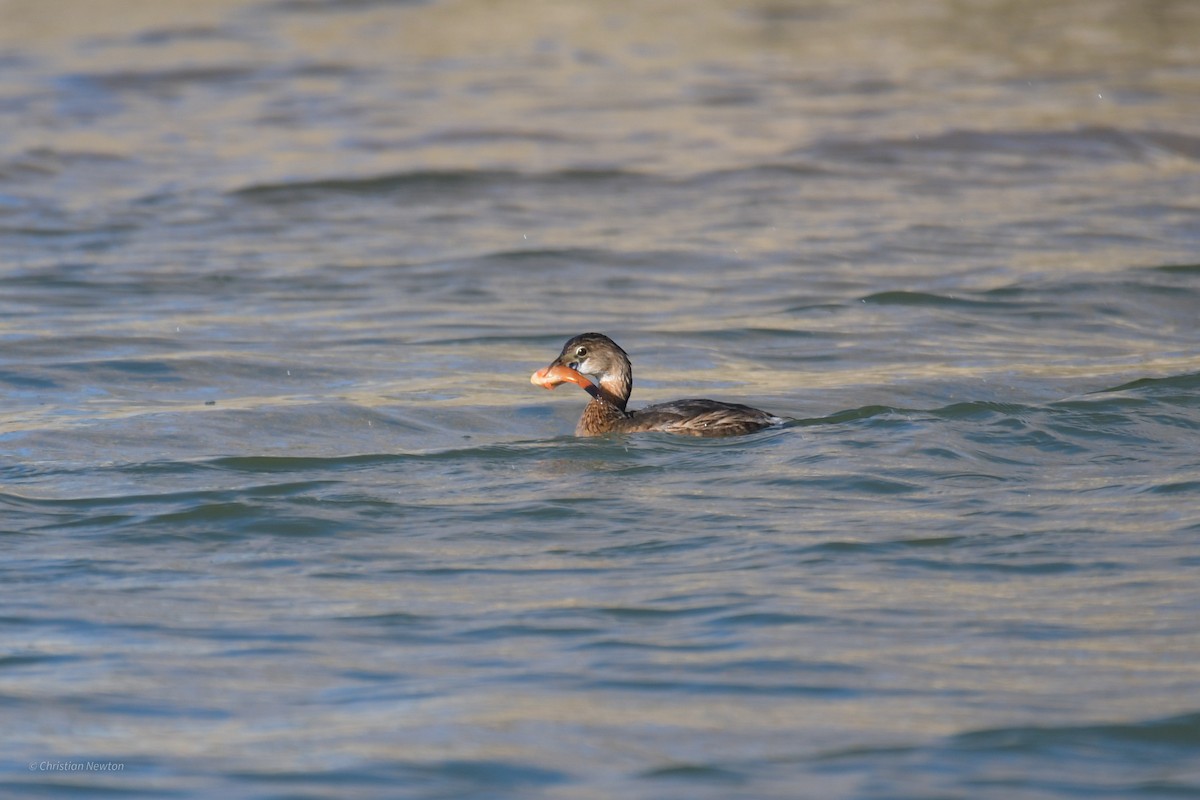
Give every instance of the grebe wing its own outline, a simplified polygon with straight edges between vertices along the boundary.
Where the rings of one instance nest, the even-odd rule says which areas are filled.
[[[749,406],[704,399],[688,399],[652,405],[633,412],[619,424],[619,430],[631,432],[644,431],[660,431],[698,436],[723,436],[744,434],[784,422],[782,418]]]

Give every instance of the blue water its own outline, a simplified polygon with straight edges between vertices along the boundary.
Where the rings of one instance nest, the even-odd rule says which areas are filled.
[[[328,2],[225,0],[201,3],[0,4],[0,743],[0,793],[16,797],[343,798],[1169,798],[1200,797],[1200,116],[1199,20],[1190,2],[957,4]],[[528,382],[572,334],[608,332],[634,359],[634,405],[698,396],[752,404],[790,419],[785,426],[730,440],[571,436],[587,396],[570,385],[548,393]]]

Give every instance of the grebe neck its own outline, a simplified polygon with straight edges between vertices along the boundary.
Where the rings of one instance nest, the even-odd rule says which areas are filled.
[[[604,374],[599,380],[598,391],[605,401],[624,411],[628,402],[632,388],[632,368],[625,364],[623,369]],[[593,398],[597,398],[597,394],[592,394]]]

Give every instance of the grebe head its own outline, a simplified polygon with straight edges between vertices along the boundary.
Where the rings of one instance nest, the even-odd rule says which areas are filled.
[[[632,387],[632,369],[626,352],[605,335],[597,333],[585,333],[572,338],[563,347],[558,357],[546,367],[531,375],[531,383],[550,389],[567,382],[574,383],[585,389],[595,400],[608,402],[623,411]]]
[[[574,337],[565,344],[556,362],[598,381],[603,381],[607,376],[627,373],[630,369],[628,357],[622,348],[605,335],[598,333],[586,333]]]

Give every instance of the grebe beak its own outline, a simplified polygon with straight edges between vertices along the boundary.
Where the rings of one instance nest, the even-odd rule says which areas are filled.
[[[531,383],[547,389],[553,389],[557,386],[567,382],[574,383],[586,389],[594,385],[587,378],[577,371],[562,364],[555,363],[533,373],[530,379]]]

